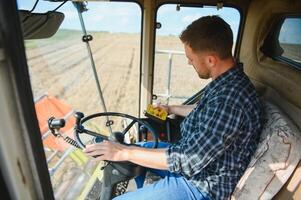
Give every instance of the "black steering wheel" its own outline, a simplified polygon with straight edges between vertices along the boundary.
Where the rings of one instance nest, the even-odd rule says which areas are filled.
[[[80,112],[76,112],[75,114],[76,122],[74,130],[75,130],[74,133],[75,139],[78,144],[80,148],[84,149],[85,145],[82,141],[79,135],[84,133],[95,137],[99,137],[103,140],[107,140],[124,144],[124,137],[125,135],[131,128],[137,122],[140,126],[139,130],[142,131],[151,133],[154,142],[152,146],[152,148],[156,148],[158,144],[158,136],[155,131],[153,127],[148,124],[148,123],[137,118],[133,116],[122,113],[112,112],[106,112],[93,114],[88,116],[84,117],[84,114]],[[132,120],[127,127],[124,128],[124,130],[120,131],[111,132],[110,136],[103,135],[102,133],[98,133],[87,129],[83,125],[88,121],[96,118],[100,118],[101,117],[106,117],[106,125],[109,129],[114,123],[114,121],[109,119],[111,117],[119,117],[128,119]]]
[[[158,144],[158,136],[155,131],[153,127],[146,122],[139,119],[133,116],[121,113],[114,112],[110,112],[98,113],[94,114],[84,117],[84,114],[80,112],[75,112],[76,123],[74,129],[75,141],[67,136],[64,140],[69,143],[79,148],[84,149],[85,145],[81,139],[79,134],[87,134],[95,137],[96,138],[101,138],[101,140],[107,140],[127,145],[136,145],[134,144],[124,144],[124,136],[131,128],[135,123],[139,123],[139,133],[141,132],[146,133],[150,132],[152,136],[154,142],[151,148],[156,148]],[[103,174],[100,197],[98,198],[101,200],[109,200],[116,196],[121,194],[125,192],[129,180],[145,172],[145,168],[130,162],[109,162],[103,169]],[[106,135],[89,130],[84,127],[85,123],[88,121],[100,117],[106,117],[106,125],[109,129],[114,123],[114,121],[109,119],[111,117],[120,117],[132,120],[124,129],[125,130],[114,132],[112,130],[110,136],[106,136]],[[56,131],[65,126],[65,119],[56,119],[52,116],[48,121],[49,130],[50,129],[54,136],[58,136],[60,134]]]
[[[75,114],[76,121],[75,130],[75,139],[79,147],[83,149],[85,146],[80,138],[80,134],[84,133],[92,136],[99,137],[103,140],[107,140],[116,142],[124,144],[124,136],[131,128],[137,122],[140,126],[139,130],[143,132],[150,132],[154,141],[152,148],[156,148],[158,144],[158,136],[155,131],[154,128],[147,123],[133,116],[121,113],[114,112],[110,112],[98,113],[94,114],[84,117],[83,113],[77,112]],[[145,172],[145,168],[141,166],[134,164],[130,162],[111,162],[104,168],[103,177],[103,183],[101,187],[101,193],[99,199],[102,200],[107,200],[111,199],[115,196],[122,194],[126,191],[127,185],[129,180]],[[119,117],[126,118],[132,120],[122,131],[114,132],[111,129],[111,133],[109,137],[100,133],[95,132],[84,128],[84,123],[88,121],[100,117],[106,117],[106,125],[109,129],[115,122],[109,119],[111,117]],[[134,144],[128,144],[131,145],[136,145]]]

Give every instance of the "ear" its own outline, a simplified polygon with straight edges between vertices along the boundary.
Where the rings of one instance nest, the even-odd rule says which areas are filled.
[[[214,67],[216,65],[217,61],[218,61],[216,56],[214,55],[208,55],[206,61],[205,61],[207,66],[210,68]]]

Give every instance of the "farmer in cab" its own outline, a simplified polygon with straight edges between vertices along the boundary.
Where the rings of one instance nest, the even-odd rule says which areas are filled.
[[[98,156],[96,160],[121,161],[129,161],[145,167],[159,173],[162,179],[152,184],[124,194],[115,198],[136,200],[149,199],[155,200],[220,199],[228,199],[248,165],[251,158],[256,149],[262,127],[262,106],[254,87],[243,70],[242,64],[236,63],[232,55],[233,35],[231,28],[224,20],[217,16],[207,16],[198,19],[190,24],[181,34],[180,38],[183,43],[188,63],[193,66],[199,78],[213,80],[206,86],[198,103],[194,105],[159,105],[169,113],[184,116],[184,120],[181,124],[181,139],[175,144],[162,143],[158,145],[164,148],[150,149],[148,142],[139,146],[128,146],[108,141],[86,146],[85,153],[90,156]]]

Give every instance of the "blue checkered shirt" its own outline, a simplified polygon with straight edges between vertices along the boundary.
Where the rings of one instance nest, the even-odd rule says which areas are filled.
[[[171,172],[179,173],[198,188],[202,192],[206,193],[213,199],[228,199],[240,178],[243,174],[250,161],[250,159],[256,149],[262,127],[262,106],[254,87],[244,72],[241,64],[238,64],[207,85],[197,105],[184,120],[181,125],[181,140],[170,146],[166,152],[168,167]]]

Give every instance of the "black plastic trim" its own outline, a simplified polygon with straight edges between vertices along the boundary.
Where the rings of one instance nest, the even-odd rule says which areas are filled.
[[[301,64],[290,59],[282,56],[277,56],[279,57],[273,57],[273,59],[278,61],[292,66],[299,70],[301,70]]]
[[[5,199],[10,200],[12,199],[10,195],[9,191],[5,182],[2,171],[1,170],[0,168],[0,193],[2,197],[5,197]]]

